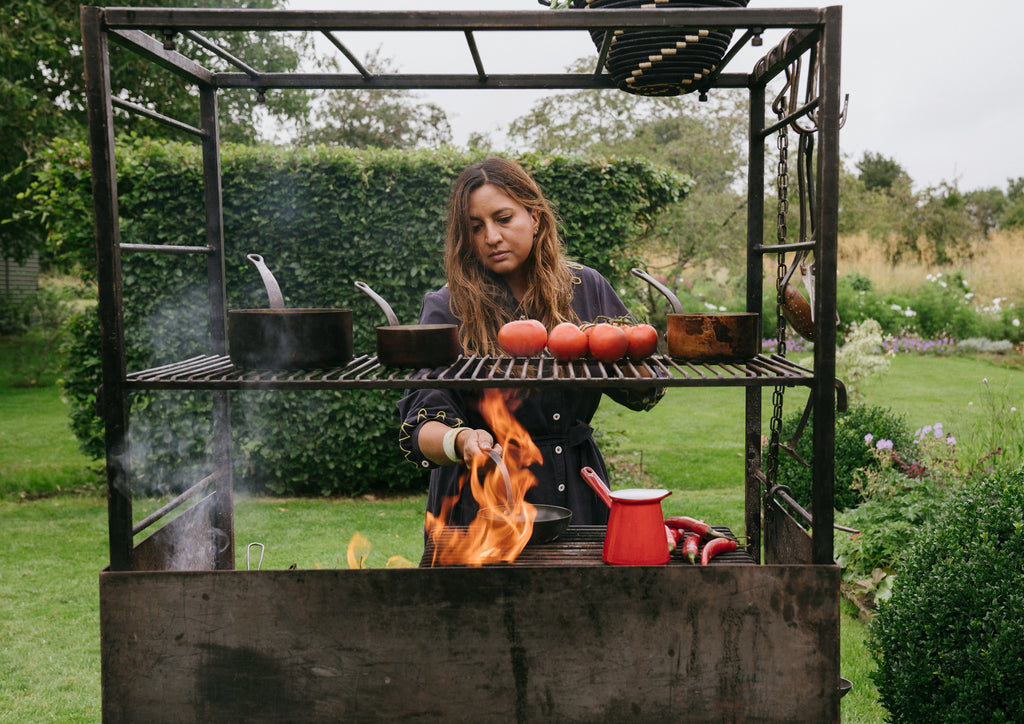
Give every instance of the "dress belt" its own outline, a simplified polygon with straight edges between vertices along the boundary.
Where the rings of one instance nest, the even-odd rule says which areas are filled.
[[[565,442],[572,447],[582,445],[592,438],[593,428],[588,424],[578,420],[574,425],[567,430],[566,433],[555,435],[540,435],[532,437],[533,442],[538,445],[545,444],[545,445]]]

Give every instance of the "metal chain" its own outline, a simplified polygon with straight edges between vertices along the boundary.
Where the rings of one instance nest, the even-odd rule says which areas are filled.
[[[787,220],[788,208],[788,147],[789,143],[787,126],[783,126],[778,132],[777,143],[779,154],[776,183],[778,204],[777,213],[777,241],[781,245],[786,243],[788,234]],[[772,394],[773,412],[770,422],[770,434],[765,473],[769,489],[775,485],[778,472],[778,458],[784,397],[784,386],[775,386]],[[777,353],[784,357],[786,353],[786,321],[783,314],[784,290],[784,281],[787,271],[785,252],[780,250],[778,257],[776,286],[777,290],[776,310],[777,316]]]

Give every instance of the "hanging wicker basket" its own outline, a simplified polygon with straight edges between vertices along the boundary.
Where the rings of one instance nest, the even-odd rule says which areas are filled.
[[[621,90],[638,95],[653,96],[673,96],[688,93],[701,88],[705,79],[718,68],[732,40],[733,30],[726,30],[695,27],[669,30],[615,30],[605,63],[606,68]],[[573,0],[573,6],[580,9],[647,9],[651,10],[689,8],[744,8],[750,0]],[[591,31],[591,36],[599,52],[604,42],[604,31]]]

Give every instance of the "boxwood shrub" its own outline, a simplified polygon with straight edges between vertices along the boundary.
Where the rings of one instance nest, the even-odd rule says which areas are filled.
[[[375,327],[385,322],[378,306],[352,284],[362,279],[388,300],[401,320],[415,322],[424,293],[445,283],[441,253],[448,192],[458,172],[481,156],[452,149],[407,152],[332,148],[226,147],[221,154],[228,309],[268,306],[264,283],[245,255],[259,252],[278,279],[288,307],[352,308],[356,354],[375,351]],[[355,494],[370,491],[400,491],[424,487],[424,473],[403,460],[397,445],[397,391],[275,393],[248,390],[231,393],[236,482],[255,491],[305,495]],[[537,179],[557,207],[570,256],[601,271],[622,290],[627,305],[640,300],[643,286],[627,274],[639,261],[637,240],[666,206],[685,195],[690,182],[641,158],[585,160],[579,158],[527,156],[518,159]],[[124,252],[122,260],[128,370],[138,370],[211,352],[205,257]],[[205,230],[200,148],[190,145],[142,140],[122,144],[117,155],[122,242],[203,246]],[[132,395],[132,464],[138,492],[171,493],[208,472],[211,394],[197,391],[139,391]],[[51,241],[93,267],[91,218],[81,212],[91,196],[87,147],[57,143],[33,190],[39,216],[51,220]],[[104,448],[95,404],[100,377],[98,322],[93,313],[77,322],[64,374],[76,433],[86,451],[101,458]]]
[[[920,532],[902,560],[890,600],[882,605],[872,625],[870,647],[878,667],[873,676],[882,702],[896,722],[979,722],[994,723],[1019,722],[1024,711],[1024,490],[1024,470],[1009,473],[998,473],[951,494],[934,525]]]

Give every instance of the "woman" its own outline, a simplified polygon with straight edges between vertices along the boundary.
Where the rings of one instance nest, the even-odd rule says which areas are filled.
[[[533,179],[517,164],[504,158],[491,158],[467,167],[456,180],[450,199],[445,246],[447,286],[425,295],[419,322],[425,324],[459,324],[459,341],[465,353],[498,355],[497,332],[505,322],[521,318],[539,319],[549,330],[559,323],[594,321],[598,316],[619,317],[629,313],[608,282],[596,270],[566,261],[552,208]],[[574,524],[604,524],[609,510],[580,477],[580,468],[590,466],[607,480],[607,472],[589,425],[603,393],[600,389],[552,388],[519,393],[513,414],[540,450],[544,462],[530,467],[538,482],[526,493],[526,501],[570,508]],[[399,403],[401,417],[400,444],[408,459],[423,468],[432,468],[427,507],[432,516],[440,515],[444,499],[459,496],[445,523],[449,525],[469,525],[479,509],[467,486],[460,483],[474,457],[501,448],[480,412],[480,390],[424,389],[411,391]],[[604,390],[630,409],[650,409],[664,392],[653,388],[647,391]]]

